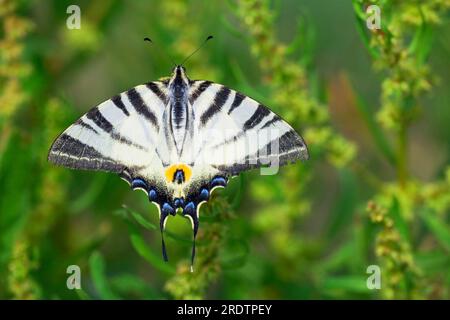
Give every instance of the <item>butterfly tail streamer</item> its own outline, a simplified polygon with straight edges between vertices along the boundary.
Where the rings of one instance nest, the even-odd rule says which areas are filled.
[[[191,272],[194,272],[194,267],[195,251],[195,240],[197,236],[198,222],[197,220],[197,227],[194,231],[194,236],[192,240],[192,245],[191,262]]]
[[[193,232],[193,239],[191,255],[191,262],[190,271],[193,272],[193,267],[195,258],[196,250],[196,238],[199,226],[199,221],[197,211],[192,205],[192,207],[188,205],[185,209],[184,214],[184,215],[188,217],[191,221]]]
[[[165,222],[168,216],[168,213],[164,212],[162,212],[160,218],[160,226],[162,249],[162,253],[164,261],[168,262],[168,259],[165,242],[164,237]]]

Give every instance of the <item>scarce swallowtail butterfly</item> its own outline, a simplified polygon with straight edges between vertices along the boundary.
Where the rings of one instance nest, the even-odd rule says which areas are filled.
[[[308,160],[308,150],[304,141],[291,126],[265,106],[239,92],[222,85],[209,81],[189,79],[183,66],[178,64],[173,70],[170,78],[139,85],[112,98],[93,108],[69,127],[55,140],[49,152],[48,160],[55,164],[74,169],[99,170],[117,173],[124,180],[129,183],[133,190],[139,189],[145,192],[152,203],[158,208],[162,241],[162,257],[168,261],[164,241],[164,230],[168,217],[180,210],[191,221],[193,232],[193,243],[191,259],[191,271],[195,254],[195,239],[199,226],[199,209],[210,197],[214,189],[227,186],[228,180],[243,171],[275,164],[279,166],[298,160]]]

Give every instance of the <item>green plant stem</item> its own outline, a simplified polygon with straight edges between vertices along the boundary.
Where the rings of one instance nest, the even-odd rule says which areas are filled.
[[[403,122],[402,122],[397,138],[398,139],[397,162],[397,174],[398,184],[402,187],[404,187],[408,178],[407,165],[407,131],[408,133],[407,125]]]

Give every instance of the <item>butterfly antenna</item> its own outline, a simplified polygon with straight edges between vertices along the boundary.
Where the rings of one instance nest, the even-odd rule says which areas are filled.
[[[188,56],[185,58],[181,64],[182,65],[184,65],[185,62],[197,52],[210,40],[214,38],[213,37],[211,34],[210,36],[208,36],[202,44]]]
[[[144,40],[149,42],[155,46],[160,54],[167,58],[175,67],[176,65],[176,64],[172,58],[167,53],[167,52],[161,49],[160,48],[160,47],[153,42],[150,38],[146,37],[145,36]]]

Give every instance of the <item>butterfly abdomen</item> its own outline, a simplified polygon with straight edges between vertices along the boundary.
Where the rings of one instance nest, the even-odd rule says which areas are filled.
[[[171,130],[175,144],[175,145],[179,155],[183,149],[183,145],[188,127],[189,119],[188,106],[186,102],[182,100],[180,101],[175,100],[170,102],[170,124]]]
[[[181,103],[178,103],[178,102],[173,105],[172,110],[172,125],[176,127],[178,129],[185,126],[186,125],[187,115],[187,107]]]

